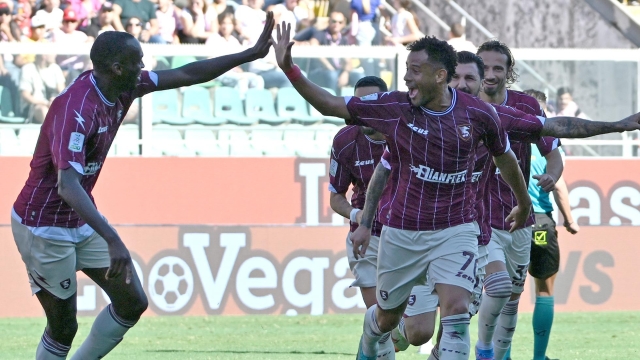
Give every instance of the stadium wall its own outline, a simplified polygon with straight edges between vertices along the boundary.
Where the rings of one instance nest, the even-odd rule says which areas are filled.
[[[258,159],[205,158],[111,158],[94,193],[100,210],[116,228],[130,249],[151,303],[148,315],[261,314],[310,314],[362,312],[364,307],[356,290],[348,288],[352,278],[346,259],[345,240],[348,229],[343,219],[334,216],[329,208],[327,186],[328,162],[323,159],[266,158]],[[637,238],[640,222],[640,168],[636,160],[582,160],[568,159],[565,170],[574,215],[583,227],[578,235],[572,236],[560,228],[562,260],[556,287],[557,311],[639,310],[640,282],[634,272],[640,245]],[[31,296],[24,268],[12,239],[8,211],[27,174],[29,158],[0,158],[0,168],[6,169],[1,180],[0,206],[7,210],[0,220],[0,238],[4,243],[0,256],[0,288],[8,289],[0,300],[0,317],[43,316],[37,300]],[[91,281],[79,273],[79,314],[96,314],[108,301]],[[531,311],[534,299],[529,287],[522,303],[522,311]]]

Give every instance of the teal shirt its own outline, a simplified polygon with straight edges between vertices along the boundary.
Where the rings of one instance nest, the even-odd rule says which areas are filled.
[[[544,156],[541,155],[536,145],[532,144],[530,176],[528,190],[530,196],[533,204],[534,212],[539,213],[553,212],[553,206],[550,197],[550,193],[545,192],[539,187],[535,185],[538,180],[533,179],[533,175],[540,175],[546,173],[546,168],[547,162]],[[564,155],[563,150],[559,148],[560,152]]]

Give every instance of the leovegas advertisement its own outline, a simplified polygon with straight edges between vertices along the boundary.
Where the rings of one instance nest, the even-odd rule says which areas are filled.
[[[258,314],[310,314],[362,312],[364,307],[356,290],[348,287],[352,280],[345,253],[345,238],[348,228],[343,220],[332,215],[328,203],[327,182],[328,168],[326,160],[290,159],[187,159],[165,158],[151,159],[111,158],[105,166],[95,194],[99,209],[114,224],[131,251],[150,302],[149,315]],[[640,282],[633,273],[640,248],[635,225],[640,224],[640,185],[635,182],[640,172],[635,161],[567,160],[565,175],[572,191],[570,195],[574,214],[583,226],[579,235],[572,236],[560,229],[562,263],[556,286],[557,311],[640,310],[640,304],[633,301],[640,293]],[[12,239],[7,219],[0,218],[0,237],[3,247],[0,257],[0,287],[12,290],[0,299],[0,316],[41,316],[42,312],[35,297],[31,297],[24,268]],[[0,167],[8,170],[0,181],[4,189],[0,196],[0,206],[9,209],[28,172],[28,159],[1,158]],[[108,303],[105,295],[89,280],[79,274],[78,309],[80,314],[95,314]],[[525,294],[521,306],[521,311],[532,311],[533,297]]]

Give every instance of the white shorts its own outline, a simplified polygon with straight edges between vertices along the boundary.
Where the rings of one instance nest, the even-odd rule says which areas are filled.
[[[360,287],[364,288],[376,286],[377,274],[377,268],[378,248],[381,237],[371,236],[369,244],[364,256],[356,260],[353,254],[353,244],[350,238],[351,232],[349,232],[346,239],[346,249],[350,268],[355,277],[355,281],[350,285],[353,287]]]
[[[471,293],[475,284],[478,227],[475,222],[435,231],[417,231],[401,230],[384,226],[381,235],[378,256],[377,298],[378,304],[382,309],[394,309],[404,303],[408,298],[414,285],[424,285],[428,282],[433,290],[436,284],[446,284],[462,287]]]
[[[471,300],[469,308],[469,312],[471,316],[476,315],[478,311],[481,303],[483,288],[484,279],[486,274],[486,266],[488,263],[489,253],[486,245],[478,245],[478,265],[476,275],[476,283],[473,291]]]
[[[22,259],[26,266],[30,284],[33,294],[43,289],[61,299],[66,299],[72,296],[77,290],[76,271],[86,268],[108,268],[110,264],[110,258],[106,241],[95,232],[86,239],[77,243],[67,241],[46,239],[35,235],[24,225],[12,218],[11,225],[14,238]]]
[[[435,312],[439,303],[439,298],[430,285],[417,285],[412,288],[404,315],[407,317],[411,317],[430,312]]]
[[[530,259],[531,245],[532,227],[515,230],[512,234],[507,230],[502,230],[492,229],[492,234],[490,242],[487,246],[489,253],[488,262],[500,261],[506,264],[507,271],[512,280],[512,292],[519,294],[523,292]]]

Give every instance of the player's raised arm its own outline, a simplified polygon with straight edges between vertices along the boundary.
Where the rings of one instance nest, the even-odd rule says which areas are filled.
[[[295,88],[302,96],[306,100],[315,108],[325,116],[333,116],[345,119],[350,119],[350,115],[348,111],[344,98],[333,95],[307,79],[301,72],[298,66],[293,63],[291,55],[291,49],[294,43],[290,37],[290,24],[283,23],[277,25],[277,39],[273,41],[277,60],[279,66],[285,73]]]
[[[239,53],[232,54],[194,62],[183,66],[179,68],[157,72],[158,78],[157,90],[163,90],[203,83],[214,79],[232,69],[240,65],[265,57],[268,53],[272,43],[271,33],[275,24],[272,11],[267,12],[265,25],[262,33],[254,46]]]
[[[640,130],[640,113],[637,113],[616,122],[593,121],[572,117],[555,117],[546,119],[543,127],[542,136],[553,136],[559,138],[584,138],[602,134],[627,131]]]

